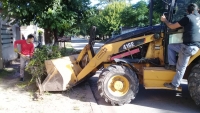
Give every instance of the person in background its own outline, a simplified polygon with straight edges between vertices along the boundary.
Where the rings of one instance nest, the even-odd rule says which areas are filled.
[[[22,35],[22,40],[25,40],[25,38],[23,34]]]
[[[33,55],[34,49],[33,40],[34,42],[34,36],[31,34],[29,34],[26,40],[18,40],[14,42],[14,50],[15,52],[20,54],[20,81],[24,81],[24,72],[26,63],[28,63],[30,59]],[[21,45],[21,52],[18,51],[17,46],[18,44]]]

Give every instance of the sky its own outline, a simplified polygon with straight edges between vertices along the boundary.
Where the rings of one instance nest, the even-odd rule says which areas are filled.
[[[98,3],[98,0],[91,0],[93,6],[94,5]],[[134,4],[138,2],[139,1],[141,0],[132,0],[132,2],[130,3]],[[146,1],[148,0],[144,0]]]

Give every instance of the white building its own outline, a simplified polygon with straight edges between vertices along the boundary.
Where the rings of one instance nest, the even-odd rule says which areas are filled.
[[[35,46],[38,40],[38,30],[42,31],[44,34],[44,29],[40,28],[35,25],[30,25],[28,26],[22,26],[20,27],[21,33],[21,37],[23,34],[26,40],[28,38],[26,37],[30,34],[33,34],[35,38],[35,44],[34,44]],[[41,40],[42,45],[44,45],[44,38],[42,38],[42,42]]]

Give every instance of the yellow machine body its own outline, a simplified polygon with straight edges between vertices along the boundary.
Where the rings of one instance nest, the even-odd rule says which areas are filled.
[[[85,78],[87,78],[91,73],[95,73],[98,69],[98,66],[105,62],[110,62],[110,56],[117,53],[120,46],[122,46],[124,43],[132,41],[141,39],[145,39],[144,43],[148,43],[153,41],[154,39],[153,35],[147,35],[149,36],[145,36],[127,40],[121,41],[114,43],[104,45],[94,57],[92,55],[89,44],[85,46],[83,50],[81,51],[79,55],[76,55],[68,56],[56,59],[49,60],[45,61],[46,71],[47,69],[47,75],[48,75],[42,83],[41,89],[39,90],[44,91],[62,91],[72,87],[77,84]]]
[[[85,46],[85,48],[81,51],[79,55],[73,55],[55,59],[45,61],[45,64],[48,75],[42,83],[42,91],[62,91],[72,87],[91,76],[92,75],[101,67],[106,67],[114,63],[110,59],[113,54],[115,54],[119,53],[119,47],[121,47],[124,43],[136,40],[144,39],[143,45],[144,44],[149,43],[147,52],[145,58],[159,58],[161,64],[164,64],[162,38],[156,40],[154,37],[154,34],[150,35],[148,35],[136,38],[132,38],[130,39],[103,45],[105,46],[102,46],[97,54],[93,56],[90,47],[91,47],[89,44]],[[175,72],[167,70],[163,68],[159,67],[153,67],[148,63],[144,64],[140,64],[134,63],[133,65],[138,69],[140,74],[138,76],[140,83],[144,84],[145,89],[164,89],[163,83],[168,82],[170,82],[173,78],[175,74]],[[191,57],[189,64],[190,63],[194,60],[194,59],[200,55],[200,51],[198,53]]]
[[[95,74],[99,70],[101,70],[97,83],[98,90],[100,94],[100,96],[113,105],[123,105],[131,102],[136,96],[139,90],[139,84],[141,84],[147,89],[168,89],[164,85],[164,83],[168,83],[172,81],[174,77],[176,72],[169,70],[167,70],[163,67],[168,63],[167,54],[167,50],[168,44],[175,43],[181,43],[181,39],[184,31],[183,27],[173,30],[168,29],[167,26],[159,25],[152,26],[152,21],[150,21],[150,26],[139,28],[135,28],[134,30],[127,33],[118,35],[107,40],[103,46],[99,48],[97,53],[94,52],[93,47],[93,42],[96,36],[96,27],[92,26],[90,30],[90,38],[88,43],[78,55],[73,55],[55,59],[45,61],[47,76],[41,81],[41,85],[39,84],[40,92],[47,91],[63,91],[68,89],[86,80]],[[200,60],[200,49],[195,55],[191,56],[188,64],[184,78],[188,79],[188,89],[190,92],[191,97],[195,100],[196,104],[200,105],[200,91],[198,90],[199,86],[199,78],[200,72],[195,70],[198,70],[200,66],[199,62]],[[168,18],[169,22],[172,22],[175,9],[179,9],[178,5],[176,0],[171,0],[169,4],[165,4],[171,9],[167,9],[168,12],[163,14]],[[152,20],[153,14],[153,3],[151,0],[150,5],[150,20]],[[176,88],[172,88],[172,90],[177,90],[182,91],[181,87]],[[177,42],[174,40],[179,40]]]

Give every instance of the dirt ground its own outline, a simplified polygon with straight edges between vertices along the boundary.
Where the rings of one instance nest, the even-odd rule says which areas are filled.
[[[35,98],[37,88],[35,84],[35,83],[28,85],[30,79],[30,75],[25,75],[25,81],[23,82],[19,82],[19,73],[16,71],[19,64],[15,63],[14,66],[4,69],[7,71],[3,72],[1,70],[0,77],[0,113],[14,113],[12,112],[19,113],[93,113],[92,109],[91,104],[93,104],[93,97],[91,97],[91,90],[88,83],[84,83],[77,86],[68,91],[60,92],[46,92],[38,99]]]

